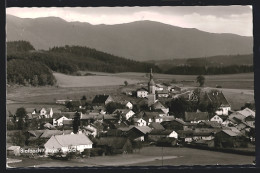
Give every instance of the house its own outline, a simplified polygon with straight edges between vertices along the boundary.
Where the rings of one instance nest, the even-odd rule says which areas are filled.
[[[169,97],[169,93],[168,90],[164,89],[165,90],[159,90],[156,92],[158,97],[167,97],[165,98]]]
[[[69,102],[72,102],[72,100],[68,99],[59,99],[61,100],[56,100],[56,104],[59,104],[64,105]]]
[[[171,121],[164,121],[160,124],[166,129],[169,129],[177,131],[180,130],[187,130],[192,129],[195,125],[195,124],[184,122],[183,120],[179,119],[175,119]]]
[[[50,118],[52,118],[53,114],[54,113],[52,108],[48,109],[42,108],[40,109],[40,113],[39,113],[41,117]]]
[[[71,119],[67,119],[69,120],[63,120],[63,129],[69,129],[73,128],[73,120]]]
[[[102,95],[96,95],[92,102],[92,104],[97,105],[107,105],[109,103],[114,101],[112,97],[109,95],[104,95],[106,94]]]
[[[223,119],[218,115],[213,116],[210,120],[210,121],[214,121],[221,124],[223,123]]]
[[[166,114],[170,113],[169,112],[169,108],[163,104],[159,101],[157,101],[153,104],[151,105],[153,106],[151,106],[153,110],[161,110]]]
[[[240,111],[236,111],[246,117],[251,116],[255,117],[255,112],[252,110],[248,108],[246,108]]]
[[[211,90],[210,92],[206,92],[206,97],[204,98],[209,104],[209,102],[211,103],[215,103],[219,105],[219,107],[217,111],[216,112],[217,115],[228,115],[229,111],[231,110],[231,106],[225,97],[223,93],[217,90],[216,91]]]
[[[132,153],[133,151],[133,149],[132,144],[128,138],[122,137],[102,137],[96,140],[96,147],[105,149],[105,153],[108,154],[117,154],[128,153]]]
[[[205,140],[201,139],[199,140],[198,140],[193,143],[196,143],[194,144],[198,146],[211,147],[215,147],[214,139],[210,140]]]
[[[178,133],[178,137],[182,142],[183,143],[191,143],[193,140],[193,130],[178,130],[177,133]]]
[[[208,112],[185,112],[185,121],[187,122],[194,123],[198,123],[204,121],[209,121],[209,116]]]
[[[121,101],[120,104],[125,105],[125,107],[129,109],[133,109],[133,103],[129,101],[125,100],[123,101]]]
[[[73,151],[77,151],[82,152],[85,150],[83,149],[88,149],[92,148],[92,146],[93,142],[84,134],[69,134],[65,135],[54,135],[44,144],[45,150],[45,154],[52,154],[59,151],[59,150],[64,153],[67,153]]]
[[[246,117],[242,114],[237,111],[233,113],[228,116],[228,120],[229,120],[234,124],[238,124],[242,122],[242,120],[243,122]]]
[[[158,91],[163,91],[165,86],[164,86],[161,84],[155,84],[155,90]]]
[[[148,133],[150,133],[152,129],[150,127],[146,126],[135,126],[131,128],[130,126],[130,130],[127,133],[128,138],[132,140],[140,141],[144,141],[147,137]]]
[[[223,121],[222,125],[225,127],[234,126],[236,125],[231,121],[232,120],[226,119],[227,120]]]
[[[90,112],[92,112],[95,113],[93,112],[101,114],[106,114],[106,110],[104,106],[96,106],[98,105],[91,107],[94,109]]]
[[[222,130],[220,129],[214,129],[202,128],[198,128],[194,130],[192,136],[193,141],[197,141],[202,139],[203,140],[210,140],[214,139],[214,135],[218,132]]]
[[[153,141],[157,141],[162,138],[173,138],[178,139],[178,135],[176,131],[172,130],[159,130],[153,129],[149,134],[148,136],[149,140]]]
[[[219,132],[215,134],[215,146],[219,147],[230,148],[237,147],[241,147],[243,143],[247,142],[246,141],[243,137],[241,133],[237,133],[231,130],[227,129],[228,130],[222,130]]]
[[[135,125],[140,126],[147,126],[147,124],[146,120],[145,120],[142,118],[133,118],[133,121]]]
[[[148,95],[148,90],[144,88],[139,88],[141,89],[137,89],[136,94],[137,92],[137,97],[140,98],[146,98]]]
[[[132,116],[136,113],[131,110],[127,109],[117,109],[112,113],[114,114],[118,113],[122,116],[127,120],[132,117]]]
[[[156,122],[151,122],[149,125],[149,126],[151,129],[160,130],[165,130],[165,129],[160,123]]]
[[[216,128],[222,128],[222,125],[219,123],[215,121],[203,121],[205,122],[200,122],[195,126],[198,128],[209,128],[207,129]]]
[[[7,148],[7,156],[20,156],[21,154],[21,149],[20,151],[21,147],[19,146],[9,146],[11,147]]]
[[[64,116],[61,116],[55,119],[53,119],[53,125],[56,126],[63,126],[63,121],[66,120],[73,120],[71,119],[70,119]]]

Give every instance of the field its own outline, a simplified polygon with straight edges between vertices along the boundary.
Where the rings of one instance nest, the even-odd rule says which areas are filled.
[[[74,159],[70,161],[62,161],[41,159],[37,160],[33,159],[31,163],[30,160],[32,159],[23,159],[23,162],[9,164],[9,166],[14,167],[24,166],[27,167],[72,167],[95,166],[163,166],[176,166],[209,165],[251,165],[256,158],[253,156],[248,156],[226,153],[203,150],[188,148],[176,148],[164,147],[163,149],[160,147],[146,147],[132,154],[119,155],[111,156],[103,156],[93,157],[85,159]],[[163,157],[161,156],[163,151]]]
[[[133,90],[143,85],[147,87],[148,77],[149,75],[142,73],[119,73],[115,74],[101,73],[95,73],[95,76],[70,76],[57,73],[54,73],[57,79],[59,86],[55,87],[7,87],[7,110],[14,113],[17,108],[22,106],[27,107],[42,107],[46,106],[53,107],[58,107],[55,103],[55,99],[80,99],[84,94],[88,100],[92,100],[96,94],[111,94],[116,100],[129,99],[133,99],[122,94],[121,92]],[[214,88],[217,85],[222,85],[221,89],[230,103],[231,103],[232,109],[236,110],[243,106],[245,102],[254,102],[254,89],[253,85],[254,79],[253,73],[249,73],[247,74],[224,75],[206,76],[206,81],[205,86]],[[184,84],[184,86],[190,87],[198,86],[194,81],[197,76],[187,75],[176,75],[154,74],[155,81],[172,81],[173,79]],[[129,85],[125,88],[124,81],[128,81]]]
[[[128,84],[134,84],[140,82],[139,80],[129,79],[126,79],[122,77],[119,77],[111,75],[102,75],[84,76],[74,76],[66,75],[59,73],[53,73],[56,79],[57,79],[57,83],[59,87],[84,87],[103,86],[109,86],[120,85],[124,85],[124,81],[126,81],[127,80]]]

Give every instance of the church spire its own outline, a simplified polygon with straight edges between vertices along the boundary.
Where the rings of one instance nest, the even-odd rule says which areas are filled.
[[[153,78],[152,69],[151,67],[150,72],[150,80]]]

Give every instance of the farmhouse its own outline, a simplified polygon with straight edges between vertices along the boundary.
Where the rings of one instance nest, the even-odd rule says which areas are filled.
[[[125,106],[125,107],[129,109],[133,109],[133,103],[129,101],[125,100],[123,101],[122,101],[119,103]]]
[[[112,113],[114,114],[118,113],[122,116],[127,120],[132,117],[135,113],[131,110],[127,109],[117,109]]]
[[[208,121],[209,119],[209,117],[208,112],[185,112],[185,121],[187,122],[194,123],[198,123],[204,121]]]
[[[157,101],[151,106],[153,110],[161,110],[166,114],[170,113],[169,112],[169,108],[160,102],[161,101]]]
[[[169,97],[169,95],[168,90],[160,90],[158,91],[157,92],[157,96],[160,97],[167,97],[165,98]]]
[[[148,95],[148,90],[144,88],[139,88],[141,89],[137,89],[136,93],[137,91],[137,97],[140,98],[146,98]]]
[[[109,95],[104,95],[106,94],[102,95],[96,95],[92,102],[92,104],[97,105],[107,105],[109,103],[114,101],[112,97]]]
[[[216,103],[220,105],[217,111],[216,112],[217,115],[228,115],[229,111],[231,110],[231,106],[227,100],[222,92],[218,91],[209,91],[211,92],[206,92],[206,97],[205,97],[207,101],[207,102]]]
[[[148,133],[150,133],[152,129],[150,127],[146,126],[135,126],[131,128],[127,133],[128,138],[133,140],[142,141],[146,140]]]
[[[55,119],[53,119],[53,125],[56,126],[63,126],[63,121],[66,120],[73,120],[71,119],[70,119],[64,116],[61,116]]]
[[[132,144],[128,138],[122,137],[102,137],[96,140],[97,142],[96,146],[100,148],[101,148],[105,149],[105,153],[108,154],[117,154],[128,153],[132,153],[133,151]]]
[[[69,134],[67,135],[55,135],[50,138],[44,145],[45,149],[45,154],[54,153],[60,150],[62,151],[60,152],[66,153],[74,150],[82,152],[86,149],[92,148],[92,141],[84,134]]]
[[[156,141],[160,139],[161,138],[173,138],[178,139],[178,135],[176,131],[172,130],[158,130],[154,129],[149,133],[148,138],[154,140],[152,141]]]
[[[160,124],[166,129],[177,130],[175,131],[180,130],[184,130],[193,129],[191,128],[195,125],[194,124],[185,122],[183,120],[179,119],[175,119],[171,121],[164,121]]]
[[[133,118],[134,124],[138,126],[147,126],[147,124],[146,120],[145,120],[142,118]]]

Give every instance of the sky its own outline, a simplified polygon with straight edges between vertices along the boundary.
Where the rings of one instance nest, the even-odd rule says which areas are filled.
[[[106,24],[110,25],[133,22],[133,21],[148,20],[155,21],[185,28],[196,28],[203,31],[215,33],[231,33],[246,36],[252,36],[253,29],[252,18],[252,6],[202,6],[172,7],[167,6],[163,7],[72,7],[74,8],[69,7],[35,8],[19,8],[15,7],[6,9],[6,13],[23,18],[33,18],[53,16],[58,17],[70,22],[73,21],[85,22],[96,25],[99,24]]]

